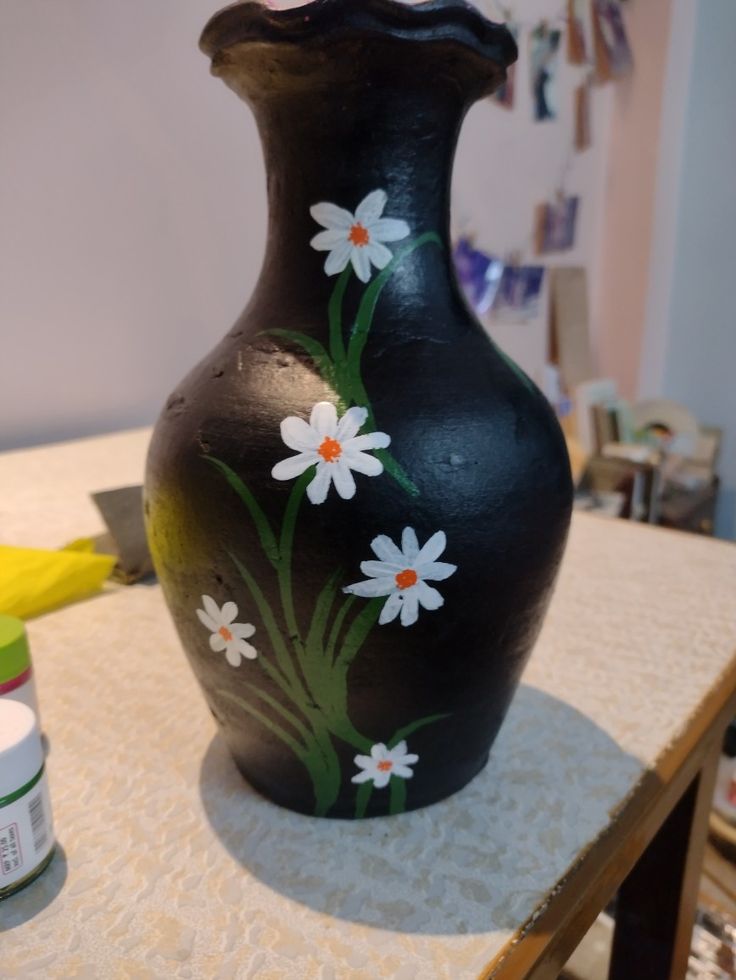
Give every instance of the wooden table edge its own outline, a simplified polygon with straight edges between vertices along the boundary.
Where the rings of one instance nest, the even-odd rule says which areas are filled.
[[[725,729],[736,713],[736,651],[730,663],[699,707],[685,730],[660,757],[655,769],[647,771],[612,816],[612,822],[560,879],[541,909],[515,935],[480,974],[480,980],[510,980],[556,978],[602,909],[607,905],[679,800],[711,756],[718,751]]]

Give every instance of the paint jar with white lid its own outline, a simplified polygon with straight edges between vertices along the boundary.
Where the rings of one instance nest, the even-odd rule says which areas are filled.
[[[0,899],[8,897],[27,885],[42,873],[52,859],[55,845],[50,802],[43,750],[36,716],[30,708],[18,701],[0,698]]]
[[[22,621],[10,616],[0,615],[0,699],[9,698],[23,703],[32,709],[40,719],[29,646],[25,626]]]

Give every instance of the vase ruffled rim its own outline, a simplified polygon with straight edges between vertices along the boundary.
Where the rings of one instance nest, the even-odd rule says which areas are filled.
[[[429,0],[416,4],[395,0],[315,0],[287,9],[276,9],[263,0],[239,0],[214,15],[205,28],[200,41],[202,51],[213,59],[232,46],[250,42],[271,43],[293,43],[353,37],[384,37],[408,41],[453,42],[505,69],[516,60],[518,53],[514,38],[505,26],[490,21],[466,0]]]

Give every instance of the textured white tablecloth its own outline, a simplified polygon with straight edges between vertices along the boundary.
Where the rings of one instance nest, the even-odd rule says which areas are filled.
[[[157,586],[111,589],[101,596],[37,620],[29,625],[45,730],[50,742],[49,770],[60,853],[38,883],[0,905],[0,973],[1,977],[126,978],[283,978],[332,980],[476,977],[542,907],[558,881],[600,833],[646,769],[657,762],[728,668],[736,646],[736,546],[588,515],[576,516],[559,586],[543,632],[488,767],[464,792],[431,808],[396,818],[350,823],[310,819],[282,811],[256,796],[239,777],[223,748],[178,643]],[[137,432],[0,456],[0,543],[53,547],[102,529],[88,492],[141,481],[148,432]]]

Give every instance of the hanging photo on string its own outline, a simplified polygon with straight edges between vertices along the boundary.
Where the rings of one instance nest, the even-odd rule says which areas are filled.
[[[525,323],[539,319],[541,308],[541,296],[545,270],[543,266],[531,266],[508,264],[504,269],[491,312],[491,317],[495,322],[512,323]]]
[[[557,91],[561,32],[557,30],[550,30],[545,23],[540,23],[530,34],[530,56],[534,119],[539,122],[557,119],[559,103]]]
[[[535,231],[536,254],[543,254],[551,252],[565,251],[574,247],[575,241],[577,216],[579,209],[579,196],[567,197],[561,194],[556,201],[539,205],[536,212]]]
[[[619,0],[593,0],[596,77],[597,81],[604,82],[627,74],[633,68],[633,58]]]
[[[574,94],[574,106],[575,134],[574,141],[576,151],[582,152],[589,148],[592,144],[591,113],[591,90],[590,83],[586,82],[576,88]]]
[[[509,109],[513,109],[515,98],[516,72],[517,67],[516,62],[507,68],[506,81],[492,94],[491,99],[503,107]],[[505,25],[512,35],[515,41],[518,43],[519,33],[519,25],[508,21]]]
[[[584,65],[593,60],[593,30],[591,4],[592,0],[567,0],[568,44],[568,60],[571,64]]]
[[[457,242],[453,251],[453,257],[458,280],[469,304],[477,315],[483,315],[489,311],[495,299],[505,264],[495,257],[475,248],[471,239],[462,236]]]

